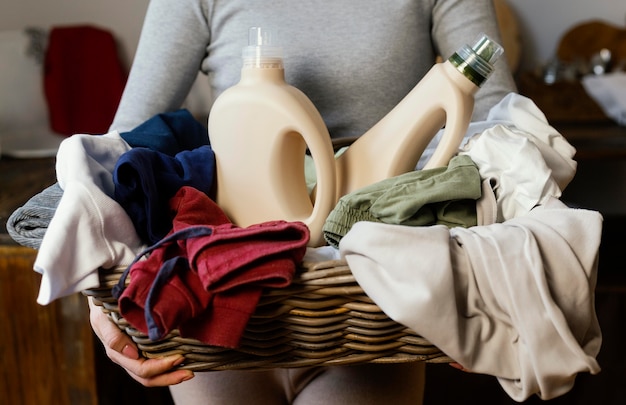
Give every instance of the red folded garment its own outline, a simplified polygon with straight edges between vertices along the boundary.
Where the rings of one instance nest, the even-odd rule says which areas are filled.
[[[50,30],[47,50],[45,55],[44,88],[48,109],[51,129],[59,134],[70,135],[79,133],[100,134],[107,132],[115,115],[126,81],[126,73],[119,58],[117,46],[111,31],[87,25],[77,26],[55,27]]]
[[[196,273],[189,268],[187,259],[175,243],[166,245],[151,252],[147,259],[136,262],[131,268],[130,273],[131,281],[118,300],[120,312],[129,323],[138,330],[156,340],[161,338],[179,325],[202,314],[211,302],[211,294],[204,289]],[[159,282],[157,278],[166,268],[169,274]]]
[[[237,348],[246,326],[251,315],[254,311],[263,290],[254,286],[248,286],[214,295],[211,305],[198,317],[186,322],[179,327],[181,336],[189,337],[215,346],[233,348]]]
[[[255,283],[263,287],[283,287],[290,284],[295,268],[295,263],[299,263],[306,252],[306,247],[309,237],[309,231],[305,224],[299,222],[271,221],[242,228],[231,223],[219,206],[203,193],[191,187],[182,187],[170,201],[173,217],[173,232],[177,232],[189,227],[199,225],[213,225],[211,235],[183,240],[178,243],[185,244],[185,250],[190,262],[191,268],[197,272],[207,290],[213,292],[225,291],[240,285]],[[282,261],[272,264],[273,259],[290,259],[286,262]],[[291,262],[290,266],[284,265]]]
[[[266,287],[284,287],[289,285],[295,271],[295,264],[301,261],[305,253],[309,235],[308,228],[302,222],[270,221],[264,223],[252,225],[246,228],[242,228],[229,224],[214,226],[211,236],[186,240],[187,250],[192,268],[197,272],[205,288],[211,292],[220,292],[242,285],[253,283]],[[272,260],[289,259],[288,261],[278,261],[282,265],[272,264]]]
[[[170,213],[172,220],[172,227],[174,231],[194,225],[207,225],[209,226],[227,224],[231,224],[230,220],[218,205],[204,193],[193,187],[183,185],[169,201]]]
[[[290,285],[297,265],[303,258],[309,238],[309,229],[302,222],[271,221],[244,228],[238,227],[216,214],[215,210],[222,211],[206,195],[192,188],[183,187],[172,201],[177,213],[174,219],[173,231],[178,232],[188,227],[202,224],[224,222],[212,227],[212,235],[186,239],[180,242],[186,245],[185,250],[193,270],[197,272],[205,289],[214,296],[212,303],[198,322],[189,322],[179,328],[182,335],[194,338],[217,346],[230,347],[237,347],[242,334],[250,317],[255,310],[263,288],[281,288]]]
[[[173,217],[173,228],[166,238],[154,247],[147,260],[134,263],[130,268],[131,283],[120,295],[120,312],[134,326],[140,330],[148,330],[151,339],[160,338],[173,329],[178,328],[182,337],[191,337],[212,345],[233,348],[238,346],[245,327],[257,304],[263,289],[267,287],[285,287],[291,283],[297,264],[303,259],[309,237],[308,228],[301,222],[272,221],[244,228],[233,225],[215,203],[205,194],[191,187],[183,187],[170,201]]]

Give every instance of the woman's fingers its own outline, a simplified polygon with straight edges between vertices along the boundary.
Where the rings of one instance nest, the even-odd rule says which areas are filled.
[[[164,386],[177,384],[193,377],[193,372],[189,370],[179,370],[169,371],[174,367],[181,364],[184,360],[183,356],[179,354],[157,359],[147,359],[140,356],[137,347],[130,337],[121,331],[108,317],[104,312],[93,303],[90,296],[89,300],[90,310],[90,322],[95,333],[103,344],[107,355],[112,361],[124,368],[133,379],[146,386]]]
[[[149,359],[141,358],[135,360],[129,358],[118,352],[111,350],[106,352],[110,359],[124,368],[131,377],[143,385],[149,387],[174,385],[190,379],[194,376],[192,370],[177,370],[171,371],[172,368],[182,363],[185,358],[181,355],[174,355],[162,358]]]
[[[117,352],[122,353],[129,358],[135,359],[139,359],[139,353],[134,343],[130,337],[122,332],[108,317],[103,311],[94,304],[91,297],[89,297],[90,317],[90,321],[92,328],[98,337],[107,349],[111,349]]]

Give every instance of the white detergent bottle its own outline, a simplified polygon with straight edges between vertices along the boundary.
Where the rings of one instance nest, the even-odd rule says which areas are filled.
[[[336,179],[334,153],[328,130],[318,110],[305,94],[285,81],[282,53],[281,48],[272,45],[270,31],[254,26],[249,33],[249,45],[242,50],[243,64],[240,81],[217,98],[209,114],[208,125],[209,139],[216,158],[217,187],[216,202],[236,225],[245,226],[272,220],[301,221],[308,226],[311,236],[309,246],[318,246],[323,244],[322,226],[336,202]],[[315,198],[309,195],[306,184],[304,162],[307,147],[314,161],[317,183]]]
[[[482,33],[473,46],[465,45],[446,61],[435,64],[416,86],[391,111],[351,145],[337,160],[337,194],[338,198],[355,190],[373,183],[414,170],[419,159],[431,140],[441,128],[445,126],[441,140],[425,168],[445,166],[457,151],[469,125],[474,107],[474,94],[493,71],[495,62],[503,52],[504,48]]]

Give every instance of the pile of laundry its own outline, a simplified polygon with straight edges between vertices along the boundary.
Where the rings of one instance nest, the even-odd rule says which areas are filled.
[[[98,269],[124,265],[127,270],[114,291],[122,312],[132,325],[157,340],[176,327],[184,334],[217,345],[235,347],[263,288],[288,286],[300,261],[345,258],[359,284],[390,318],[414,330],[468,370],[495,376],[511,398],[521,401],[536,393],[545,400],[569,392],[578,373],[601,371],[596,359],[602,340],[594,304],[602,216],[596,211],[566,206],[559,198],[576,173],[575,150],[549,123],[532,101],[512,92],[493,108],[485,121],[471,124],[462,147],[446,168],[418,170],[376,183],[341,197],[322,229],[328,246],[307,249],[308,229],[300,222],[273,221],[244,228],[234,225],[213,201],[215,165],[206,130],[184,111],[159,115],[129,133],[112,132],[99,136],[74,135],[63,142],[57,156],[57,183],[38,194],[12,215],[6,227],[17,242],[39,249],[34,269],[43,275],[38,302],[45,304],[63,296],[99,285]]]

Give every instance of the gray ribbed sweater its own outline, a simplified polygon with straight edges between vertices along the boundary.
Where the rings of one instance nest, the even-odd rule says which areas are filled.
[[[284,49],[286,80],[309,96],[320,111],[333,137],[356,136],[362,134],[396,105],[415,85],[430,68],[439,54],[446,58],[464,44],[471,44],[481,31],[497,40],[499,36],[491,0],[343,0],[339,1],[249,0],[151,0],[127,85],[112,129],[123,131],[130,130],[155,114],[180,108],[200,70],[208,75],[214,98],[240,79],[241,49],[247,45],[248,27],[259,26],[272,30],[277,43]],[[474,118],[484,118],[490,107],[516,88],[503,57],[498,63],[496,71],[478,93]]]

